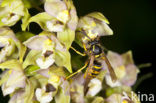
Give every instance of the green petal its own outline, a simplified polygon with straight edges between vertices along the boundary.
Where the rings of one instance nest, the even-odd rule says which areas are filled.
[[[22,30],[25,30],[28,25],[32,22],[34,22],[38,23],[41,27],[42,29],[47,30],[48,30],[47,25],[46,27],[46,22],[51,20],[54,19],[54,18],[45,12],[41,13],[40,13],[30,18],[27,23],[23,24],[22,26]]]
[[[48,82],[48,78],[43,76],[39,74],[37,74],[35,75],[31,77],[30,77],[29,81],[30,80],[33,86],[33,87],[37,88],[40,87],[44,87]]]
[[[83,41],[82,41],[84,34],[83,34],[80,32],[76,32],[75,42],[82,48],[83,48]]]
[[[65,68],[54,66],[56,65],[54,65],[50,67],[50,71],[48,72],[51,72],[57,75],[58,76],[62,77],[66,77],[67,75],[66,76],[67,72],[63,69]]]
[[[19,54],[19,58],[20,62],[23,62],[23,59],[27,48],[22,44],[19,42],[15,42],[18,49]]]
[[[22,0],[24,4],[25,7],[28,8],[36,7],[42,4],[43,2],[43,0]]]
[[[100,97],[95,97],[95,99],[91,102],[94,103],[104,103],[104,98]]]
[[[94,12],[87,15],[87,16],[98,19],[98,20],[106,22],[108,25],[109,23],[108,19],[101,13],[99,12]]]
[[[29,66],[27,69],[26,67],[25,73],[27,76],[34,75],[35,75],[37,70],[41,68],[40,67],[33,65]]]
[[[26,88],[25,89],[24,97],[23,100],[24,98],[24,103],[32,103],[32,100],[34,96],[34,89],[35,89],[32,83],[30,82],[32,81],[27,80]]]
[[[133,64],[134,64],[132,53],[132,51],[129,51],[123,54],[122,55],[123,60],[124,64],[124,65]]]
[[[61,88],[59,88],[57,95],[55,97],[55,102],[58,103],[70,103],[70,96],[64,93],[66,92]]]
[[[0,75],[1,76],[0,81],[0,86],[5,82],[7,81],[10,75],[9,71],[5,72],[4,74]]]
[[[41,52],[40,51],[32,50],[28,53],[28,54],[23,64],[23,68],[25,68],[30,65],[36,65],[36,60],[41,54]]]
[[[71,62],[71,57],[69,51],[62,51],[56,50],[55,58],[55,62],[58,66],[62,66],[66,67],[67,70],[71,73],[72,73]]]
[[[122,87],[108,88],[106,90],[106,96],[108,97],[115,93],[119,93],[119,94],[123,92],[123,91],[126,92],[130,92],[131,91],[131,87],[126,86],[122,86]]]
[[[75,38],[75,31],[70,30],[72,29],[67,28],[65,29],[63,30],[65,31],[59,32],[57,33],[57,37],[61,43],[62,43],[67,47],[65,48],[69,49],[71,45]]]
[[[22,19],[22,26],[21,24],[22,31],[25,31],[27,27],[27,25],[25,24],[27,24],[30,17],[30,15],[27,9],[25,9],[23,18]]]
[[[24,32],[18,32],[17,31],[16,36],[18,39],[19,40],[22,42],[23,42],[30,38],[31,37],[35,36],[36,35],[30,32],[26,32],[22,31]]]
[[[22,69],[22,66],[18,60],[12,59],[14,60],[9,60],[4,62],[0,64],[0,68],[4,68],[11,69],[18,70]]]
[[[101,72],[100,70],[99,76],[98,74],[96,78],[102,82],[103,82],[104,76],[106,75],[107,71],[108,70],[102,70]]]
[[[5,7],[9,6],[11,12],[22,16],[24,15],[24,11],[23,13],[24,9],[24,5],[22,1],[23,0],[3,0],[2,4],[1,2],[1,7],[3,7],[7,6]]]

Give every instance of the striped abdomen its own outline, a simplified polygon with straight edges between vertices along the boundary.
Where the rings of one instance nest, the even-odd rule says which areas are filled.
[[[101,63],[100,63],[95,60],[92,68],[90,72],[90,76],[93,78],[97,76],[100,72],[102,68],[102,67]]]

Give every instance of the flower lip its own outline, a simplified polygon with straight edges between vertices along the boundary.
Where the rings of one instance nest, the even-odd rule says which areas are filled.
[[[52,92],[56,91],[56,89],[52,84],[48,83],[46,86],[46,92]]]
[[[52,53],[53,55],[53,51],[48,50],[44,53],[44,57],[49,57]]]

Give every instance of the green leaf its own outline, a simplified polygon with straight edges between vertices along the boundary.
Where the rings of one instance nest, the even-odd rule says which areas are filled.
[[[30,32],[26,32],[22,31],[23,32],[18,32],[17,31],[16,36],[18,39],[19,40],[22,42],[23,42],[30,38],[31,37],[35,36],[36,35]]]
[[[35,75],[37,70],[41,68],[40,67],[33,65],[29,66],[27,69],[26,67],[25,73],[27,76],[34,75]]]
[[[71,62],[71,57],[69,51],[62,51],[56,50],[55,58],[55,62],[58,66],[62,66],[66,67],[67,70],[71,73],[72,73]]]
[[[18,60],[12,59],[14,60],[9,60],[4,62],[0,64],[0,68],[4,68],[11,69],[18,70],[22,69],[22,66]]]
[[[26,30],[26,28],[31,22],[35,22],[39,24],[40,25],[42,29],[47,30],[48,30],[47,26],[46,25],[46,21],[49,21],[55,18],[51,16],[45,12],[42,13],[40,13],[30,18],[27,23],[23,24],[22,26],[22,30]]]
[[[75,31],[70,30],[72,29],[67,28],[65,29],[63,30],[65,31],[59,32],[57,33],[57,37],[61,43],[62,43],[67,47],[65,48],[69,49],[71,45],[75,38]]]
[[[59,90],[56,96],[55,97],[55,102],[58,103],[70,103],[70,96],[64,93],[66,92],[61,88],[59,88]]]
[[[28,54],[23,64],[23,68],[25,68],[30,65],[36,65],[36,60],[41,54],[41,52],[40,51],[32,50],[28,53]]]

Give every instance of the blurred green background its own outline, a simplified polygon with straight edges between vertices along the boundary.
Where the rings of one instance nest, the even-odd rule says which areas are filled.
[[[156,34],[156,10],[154,2],[156,0],[73,0],[75,5],[77,9],[77,12],[79,16],[83,16],[91,12],[97,11],[101,12],[107,17],[110,22],[110,26],[114,32],[114,35],[109,37],[102,37],[101,41],[104,46],[109,49],[115,51],[119,53],[123,53],[129,50],[133,50],[133,57],[135,61],[135,64],[138,65],[144,63],[148,63],[148,62],[152,63],[152,66],[147,68],[141,69],[141,73],[139,74],[138,78],[142,78],[142,76],[147,75],[145,74],[151,73],[155,74],[155,58],[156,52],[155,48]],[[156,78],[154,74],[151,78],[145,80],[140,84],[136,90],[137,91],[135,92],[140,91],[140,93],[155,94],[156,88],[156,83],[155,85]],[[0,103],[7,103],[7,101],[8,97],[3,97],[1,93],[0,94]],[[33,29],[34,33],[39,33],[40,31],[38,24],[34,24]],[[11,27],[13,28],[15,32],[20,30],[20,28],[18,27]],[[32,9],[30,14],[32,14],[37,12]],[[17,23],[20,25],[21,22]]]

